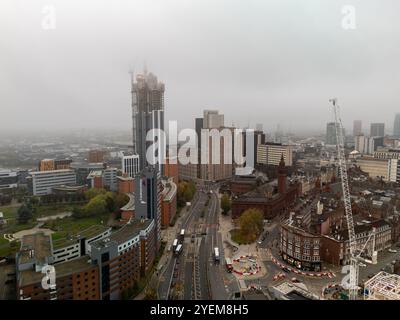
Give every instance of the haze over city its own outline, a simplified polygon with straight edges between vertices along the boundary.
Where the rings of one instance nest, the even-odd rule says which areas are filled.
[[[107,1],[23,1],[7,0],[0,3],[0,41],[2,52],[0,59],[0,130],[9,132],[49,130],[53,131],[82,129],[131,130],[131,104],[129,71],[142,72],[145,65],[165,84],[166,119],[177,120],[180,128],[194,127],[193,118],[201,115],[202,109],[217,109],[224,113],[226,125],[245,126],[263,122],[264,129],[274,131],[279,123],[283,130],[299,132],[324,132],[326,123],[332,119],[327,98],[336,96],[341,98],[345,128],[351,128],[353,119],[361,119],[366,129],[370,122],[385,122],[389,132],[392,128],[394,115],[399,109],[400,63],[399,59],[400,23],[397,18],[400,7],[398,1],[351,1],[356,10],[356,29],[342,29],[342,8],[348,1],[323,2],[314,0],[300,2],[295,0],[253,1],[122,1],[116,6]],[[55,29],[42,29],[43,9],[47,4],[55,8]]]

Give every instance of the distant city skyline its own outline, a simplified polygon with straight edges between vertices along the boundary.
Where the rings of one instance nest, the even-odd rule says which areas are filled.
[[[181,128],[192,127],[199,110],[216,109],[225,115],[225,124],[244,127],[262,122],[264,131],[273,132],[278,123],[285,132],[324,131],[327,122],[332,120],[328,99],[337,97],[341,106],[344,126],[351,133],[353,119],[362,120],[365,129],[372,122],[384,122],[388,133],[392,132],[394,118],[400,104],[398,92],[400,60],[392,45],[400,38],[400,24],[397,19],[400,3],[383,4],[376,11],[376,0],[355,1],[358,28],[346,31],[341,25],[343,1],[324,3],[309,1],[300,4],[292,0],[260,2],[252,1],[200,1],[184,3],[180,1],[133,1],[121,4],[110,12],[109,2],[52,1],[58,16],[55,30],[44,30],[41,25],[43,3],[26,2],[23,9],[12,1],[6,1],[0,3],[0,43],[3,50],[0,59],[0,131],[41,130],[122,129],[131,130],[131,104],[129,71],[142,72],[144,64],[166,84],[165,98],[166,120],[176,120]]]

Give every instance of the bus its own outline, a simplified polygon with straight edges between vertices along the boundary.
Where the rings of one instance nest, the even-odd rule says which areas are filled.
[[[184,241],[185,231],[184,229],[181,229],[179,236],[179,241],[182,242]]]
[[[219,249],[220,248],[216,247],[214,249],[214,260],[215,264],[218,264],[220,260]]]
[[[174,253],[176,249],[178,244],[178,239],[175,239],[173,242],[173,244],[172,249]]]
[[[182,250],[182,244],[178,244],[178,245],[175,250],[174,252],[176,256],[179,256]]]
[[[233,270],[232,260],[229,258],[225,258],[225,260],[227,272],[231,273]]]

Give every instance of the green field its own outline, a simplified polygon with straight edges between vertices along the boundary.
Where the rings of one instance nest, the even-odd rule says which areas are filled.
[[[5,220],[6,219],[14,219],[16,218],[17,210],[18,212],[18,207],[4,206],[0,206],[0,212],[3,212]]]

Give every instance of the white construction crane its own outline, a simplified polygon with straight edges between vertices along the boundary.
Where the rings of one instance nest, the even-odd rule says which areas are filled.
[[[343,198],[345,210],[345,214],[349,237],[350,261],[349,297],[350,300],[356,300],[358,295],[358,285],[359,263],[361,260],[369,263],[376,263],[375,241],[375,235],[376,231],[374,227],[367,240],[361,249],[357,249],[357,243],[352,212],[351,202],[348,179],[344,146],[343,127],[340,115],[340,110],[336,98],[329,100],[333,105],[335,120],[337,155],[343,193]],[[370,240],[372,240],[372,260],[363,259],[361,256]]]
[[[336,139],[338,163],[343,193],[343,197],[345,210],[345,214],[349,236],[350,260],[350,270],[349,293],[349,299],[354,301],[357,297],[358,287],[358,273],[357,246],[351,203],[345,156],[344,149],[344,145],[343,128],[341,120],[339,107],[337,104],[337,99],[335,98],[329,100],[333,105],[335,119]]]

